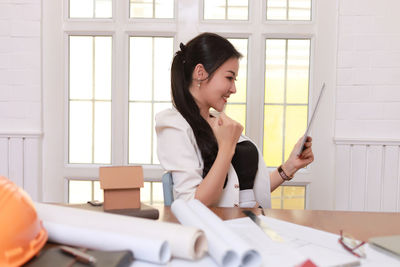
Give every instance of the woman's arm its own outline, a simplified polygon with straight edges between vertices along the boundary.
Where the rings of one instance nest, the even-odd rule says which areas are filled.
[[[296,152],[301,144],[302,138],[299,139],[292,151],[287,161],[282,165],[282,169],[287,176],[293,177],[298,170],[305,167],[309,164],[314,160],[314,155],[312,151],[312,137],[307,137],[305,144],[305,148],[303,152],[298,157]],[[280,185],[284,182],[284,180],[279,173],[278,170],[274,170],[274,171],[270,173],[270,180],[271,192],[273,191]]]
[[[198,187],[195,194],[195,198],[199,200],[205,205],[210,206],[217,204],[218,200],[220,199],[226,177],[228,173],[233,155],[234,155],[237,142],[243,130],[243,126],[228,117],[222,112],[218,118],[211,118],[209,122],[217,139],[218,145],[218,151],[217,156],[210,170]]]

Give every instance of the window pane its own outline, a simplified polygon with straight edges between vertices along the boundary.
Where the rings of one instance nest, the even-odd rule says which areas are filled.
[[[130,3],[130,17],[133,18],[152,18],[153,16],[153,0],[131,0]]]
[[[216,20],[218,19],[223,20],[248,20],[248,0],[204,0],[204,20]]]
[[[111,18],[112,16],[112,0],[96,0],[95,13],[95,17],[98,18]]]
[[[130,103],[129,106],[129,163],[134,163],[151,164],[151,156],[152,148],[151,150],[152,132],[152,110],[151,103]]]
[[[170,70],[172,61],[173,51],[173,38],[154,38],[154,62],[157,62],[154,65],[154,100],[159,101],[171,101],[171,96],[170,83],[171,85],[170,76]]]
[[[243,56],[240,60],[239,63],[239,70],[236,83],[235,82],[237,92],[229,97],[229,103],[246,103],[247,87],[247,54],[248,40],[246,39],[228,39],[234,46]]]
[[[112,18],[112,0],[69,0],[69,17],[72,18]]]
[[[293,199],[284,199],[283,202],[283,209],[302,209],[302,211],[305,207],[305,199],[303,198],[295,198]]]
[[[92,182],[90,181],[85,181],[69,180],[69,203],[72,204],[85,203],[90,200],[92,200]]]
[[[155,132],[155,128],[153,124],[152,128],[153,134],[153,154],[152,163],[155,164],[160,164],[157,154],[157,136]],[[172,103],[170,102],[166,103],[155,103],[154,106],[154,112],[152,121],[154,124],[155,120],[155,115],[159,112],[168,108],[170,108],[172,107]]]
[[[94,138],[94,163],[102,163],[107,164],[111,163],[111,102],[95,102],[95,114],[94,133],[95,131]]]
[[[155,18],[173,18],[174,16],[174,0],[156,0],[155,3]]]
[[[311,20],[311,0],[267,0],[267,20]]]
[[[311,0],[290,0],[289,3],[289,20],[311,20]]]
[[[286,106],[285,131],[285,160],[287,160],[294,146],[297,142],[299,138],[303,135],[306,129],[307,121],[307,114],[308,106]]]
[[[174,0],[130,0],[130,17],[133,18],[174,18]]]
[[[265,85],[265,103],[283,103],[284,101],[285,78],[286,46],[286,40],[272,39],[266,39],[266,62]]]
[[[70,0],[69,3],[70,18],[92,18],[93,16],[94,0]]]
[[[288,40],[287,71],[287,103],[295,103],[308,104],[309,74],[309,65],[310,57],[309,59],[310,49],[310,40]]]
[[[280,197],[279,199],[271,199],[271,208],[274,209],[282,209],[281,201]]]
[[[152,99],[153,71],[153,37],[130,37],[130,68],[129,89],[130,87],[129,96],[129,100],[146,100],[148,101]]]
[[[162,203],[164,202],[163,191],[162,183],[160,182],[153,182],[153,203]]]
[[[104,200],[104,195],[103,191],[100,187],[100,182],[98,181],[93,181],[94,193],[93,199],[96,200],[103,202]]]
[[[130,78],[129,82],[130,86],[130,108],[134,107],[139,110],[136,110],[136,115],[132,115],[132,111],[130,109],[130,132],[133,128],[140,129],[141,133],[133,133],[129,135],[130,149],[129,163],[159,164],[156,154],[156,137],[154,129],[154,115],[158,112],[171,106],[170,75],[170,68],[173,55],[173,38],[169,37],[131,37]],[[134,140],[134,138],[141,138],[141,140]],[[143,137],[135,137],[136,134]]]
[[[69,94],[71,99],[91,99],[93,96],[93,37],[87,36],[69,36],[69,84],[70,90]]]
[[[238,122],[244,127],[243,134],[245,134],[246,118],[246,105],[236,104],[227,104],[225,110],[226,114],[233,119]]]
[[[204,0],[204,19],[225,19],[226,17],[226,0]]]
[[[112,37],[106,36],[99,36],[95,38],[95,99],[102,99],[111,100],[111,90],[112,68]]]
[[[305,186],[283,186],[283,196],[287,198],[288,197],[303,197],[304,199],[305,193]]]
[[[282,133],[283,129],[283,106],[277,106],[266,105],[264,112],[264,139],[263,156],[267,166],[272,167],[276,167],[280,165],[282,161],[283,145],[283,137]]]
[[[92,102],[86,101],[70,101],[69,108],[69,163],[92,163]]]
[[[140,198],[141,202],[149,204],[151,204],[151,182],[144,182],[144,187],[140,189]]]
[[[228,8],[227,12],[228,14],[227,19],[234,20],[247,20],[248,18],[248,0],[228,0]]]
[[[285,113],[284,118],[281,124],[284,139],[281,144],[282,155],[284,152],[284,156],[278,163],[278,158],[271,162],[267,161],[268,166],[277,166],[287,159],[294,145],[303,134],[307,124],[308,104],[310,57],[310,39],[266,39],[266,53],[265,104],[278,104],[285,107]],[[264,126],[266,131],[276,131],[270,135],[278,138],[277,129]],[[273,116],[273,115],[266,113],[265,116]],[[264,133],[265,138],[270,133]],[[277,149],[277,144],[274,144],[274,149]],[[268,145],[264,144],[264,148]],[[268,165],[273,163],[274,161],[274,165]]]
[[[267,20],[286,20],[287,18],[287,0],[267,0]]]
[[[271,194],[271,205],[273,209],[305,209],[305,186],[294,186],[282,185],[275,189]]]

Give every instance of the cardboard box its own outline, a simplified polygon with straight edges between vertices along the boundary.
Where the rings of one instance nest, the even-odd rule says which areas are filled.
[[[100,183],[101,187],[104,191],[104,210],[127,209],[140,208],[140,187],[144,186],[142,166],[112,166],[108,167],[100,167],[99,170]]]

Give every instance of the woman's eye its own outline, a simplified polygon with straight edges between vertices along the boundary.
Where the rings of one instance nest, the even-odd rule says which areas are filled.
[[[227,77],[227,79],[231,81],[232,80],[234,80],[234,78],[232,77]]]

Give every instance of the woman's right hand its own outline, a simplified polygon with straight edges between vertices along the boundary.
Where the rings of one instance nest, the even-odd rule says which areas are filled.
[[[239,123],[232,119],[228,117],[225,113],[221,112],[219,116],[210,121],[210,124],[218,143],[219,149],[225,149],[232,153],[233,156],[236,146],[237,142],[243,131],[243,126]]]

